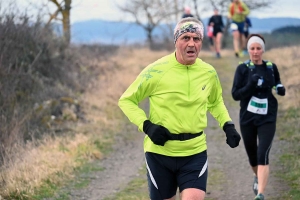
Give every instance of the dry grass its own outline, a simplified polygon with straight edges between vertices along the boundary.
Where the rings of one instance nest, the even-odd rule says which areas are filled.
[[[57,138],[53,139],[49,138],[44,139],[42,144],[37,145],[32,143],[29,143],[25,146],[16,145],[10,152],[7,152],[7,157],[4,164],[1,168],[0,174],[2,179],[2,184],[0,191],[1,196],[8,197],[11,195],[18,196],[22,194],[31,195],[35,194],[35,189],[40,186],[46,180],[54,184],[57,184],[65,178],[69,177],[72,175],[74,168],[78,167],[81,163],[77,161],[81,160],[87,160],[101,157],[101,153],[91,142],[90,138],[82,134],[78,134],[72,138]]]
[[[286,89],[286,96],[283,98],[277,98],[279,102],[281,108],[285,110],[292,107],[296,108],[300,106],[300,78],[299,80],[300,74],[300,46],[293,46],[295,47],[290,47],[275,49],[266,52],[266,56],[269,60],[273,62],[278,66],[281,77],[282,82]]]
[[[102,124],[103,126],[110,127],[116,126],[118,120],[123,115],[118,107],[117,103],[119,98],[125,90],[138,74],[140,70],[151,62],[166,54],[166,51],[152,52],[147,49],[135,49],[121,48],[109,59],[99,61],[98,66],[103,68],[103,73],[100,74],[97,82],[93,84],[93,87],[85,95],[84,99],[86,105],[85,110],[86,114],[86,118],[90,121],[96,124]],[[140,67],[135,67],[138,65]]]
[[[118,53],[118,55],[114,56],[112,59],[113,62],[117,63],[118,66],[120,66],[120,71],[117,73],[112,87],[118,90],[113,90],[113,91],[117,97],[121,97],[120,96],[129,85],[140,72],[141,70],[149,64],[161,57],[166,55],[171,52],[165,51],[156,51],[154,52],[148,49],[121,49]]]
[[[98,110],[90,109],[87,116],[90,120],[97,121],[101,121],[107,125],[113,125],[117,122],[114,120],[120,118],[122,114],[117,105],[118,99],[129,85],[135,78],[141,70],[143,68],[150,63],[159,58],[167,53],[166,51],[151,52],[150,50],[146,49],[134,49],[122,48],[110,59],[101,61],[98,65],[106,68],[104,73],[100,74],[99,80],[92,90],[91,90],[85,95],[85,99],[87,99],[88,104],[92,105],[91,108],[98,108]],[[100,111],[102,114],[98,115]]]

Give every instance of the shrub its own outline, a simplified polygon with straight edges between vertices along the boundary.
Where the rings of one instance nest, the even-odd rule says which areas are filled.
[[[48,122],[59,107],[59,105],[54,105],[49,108],[37,113],[35,108],[43,108],[36,105],[43,105],[50,100],[52,102],[59,102],[60,97],[69,96],[74,98],[76,93],[84,91],[88,81],[84,82],[87,78],[88,74],[81,71],[78,59],[74,59],[75,56],[70,47],[65,46],[61,38],[57,37],[50,27],[46,26],[37,20],[37,22],[31,22],[26,15],[18,16],[14,14],[5,14],[0,17],[0,115],[0,140],[1,142],[0,153],[3,153],[4,149],[11,147],[16,143],[22,143],[26,140],[38,137],[49,130]]]

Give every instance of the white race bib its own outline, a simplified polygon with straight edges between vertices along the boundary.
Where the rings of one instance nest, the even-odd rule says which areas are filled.
[[[257,114],[265,115],[267,114],[268,106],[268,100],[267,98],[261,99],[260,99],[256,97],[252,96],[252,97],[249,102],[247,109],[250,112]]]

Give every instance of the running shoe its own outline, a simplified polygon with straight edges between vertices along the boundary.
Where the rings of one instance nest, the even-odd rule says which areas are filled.
[[[257,176],[254,176],[253,189],[254,194],[257,195],[258,191],[258,180]]]
[[[235,57],[239,58],[239,53],[236,52],[235,55]]]
[[[264,195],[263,194],[259,194],[253,199],[256,200],[264,200]]]
[[[244,57],[243,51],[241,51],[237,54],[239,54],[239,57],[242,57],[240,58]]]
[[[221,56],[219,52],[217,54],[216,52],[216,57],[219,58],[221,58]]]

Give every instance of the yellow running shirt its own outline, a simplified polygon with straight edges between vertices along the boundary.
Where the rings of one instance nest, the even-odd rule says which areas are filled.
[[[223,101],[221,85],[216,71],[212,66],[198,58],[193,65],[182,65],[176,59],[175,52],[166,56],[147,66],[123,94],[119,100],[119,106],[132,123],[138,126],[139,130],[143,132],[143,122],[148,119],[144,111],[138,106],[141,101],[148,97],[150,103],[149,120],[153,123],[164,126],[173,134],[186,133],[198,133],[204,130],[207,126],[207,112],[208,110],[219,123],[220,127],[223,127],[224,123],[231,120]],[[199,153],[207,149],[206,142],[206,136],[204,133],[200,136],[186,141],[171,140],[167,141],[164,146],[155,145],[146,134],[144,141],[144,151],[170,156],[187,156]]]

